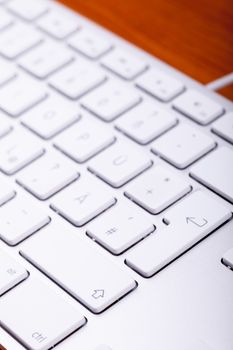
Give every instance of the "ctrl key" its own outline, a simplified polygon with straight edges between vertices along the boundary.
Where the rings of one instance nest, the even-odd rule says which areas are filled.
[[[41,282],[30,277],[26,281],[15,288],[10,292],[0,298],[0,325],[25,346],[28,350],[48,350],[62,340],[81,327],[86,323],[86,319],[79,313],[79,311],[68,302],[62,298],[52,289]]]

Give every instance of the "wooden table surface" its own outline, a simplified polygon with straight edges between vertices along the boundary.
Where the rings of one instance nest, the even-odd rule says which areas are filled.
[[[63,3],[107,28],[189,75],[195,79],[205,84],[233,71],[233,0],[176,0],[59,0]],[[222,89],[220,92],[233,100],[233,84],[230,87]]]

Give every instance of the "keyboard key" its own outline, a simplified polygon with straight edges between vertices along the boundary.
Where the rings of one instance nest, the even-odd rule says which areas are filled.
[[[78,309],[61,297],[51,288],[38,280],[31,277],[25,281],[4,296],[0,300],[0,306],[1,322],[3,327],[7,329],[9,333],[30,350],[47,350],[54,347],[58,343],[71,334],[86,323],[85,319],[80,313]]]
[[[126,196],[151,213],[153,214],[157,214],[178,200],[186,194],[191,190],[191,186],[183,179],[167,169],[159,165],[156,165],[151,169],[143,174],[126,187],[125,194]]]
[[[8,134],[12,129],[12,128],[5,115],[3,115],[0,111],[0,139],[4,136]]]
[[[180,124],[162,136],[152,144],[152,151],[160,156],[178,168],[182,169],[188,166],[211,150],[216,146],[215,142],[209,136],[190,126],[185,124]]]
[[[70,65],[54,75],[49,79],[49,84],[54,88],[66,96],[71,99],[77,99],[86,93],[90,90],[96,87],[105,81],[105,76],[103,72],[98,68],[91,65],[90,64],[80,60]]]
[[[2,250],[0,250],[0,267],[1,265],[0,274],[0,296],[17,285],[19,283],[24,280],[28,277],[28,274],[26,270],[17,262],[9,255]]]
[[[39,157],[44,153],[44,150],[34,137],[29,134],[22,131],[18,132],[12,132],[0,140],[0,170],[8,175],[12,175]]]
[[[3,85],[16,76],[16,72],[13,67],[4,60],[1,57],[0,60],[0,86],[2,86]],[[1,22],[1,18],[0,20]]]
[[[58,154],[50,152],[52,153],[47,153],[40,159],[25,169],[19,174],[17,178],[17,182],[36,197],[41,200],[45,200],[47,199],[77,179],[79,175],[72,163],[70,163],[67,159],[62,157]]]
[[[19,0],[21,1],[15,0],[11,0],[7,6],[8,9],[15,14],[20,17],[24,19],[24,20],[33,21],[35,20],[42,15],[48,10],[48,5],[46,1],[42,0],[30,1],[32,0]]]
[[[51,11],[46,14],[41,18],[37,21],[37,23],[38,27],[49,34],[53,37],[57,39],[63,39],[65,38],[79,28],[79,25],[76,18],[71,15],[66,14],[64,11],[62,12]]]
[[[1,9],[0,10],[0,31],[4,29],[13,23],[13,17],[6,12]]]
[[[1,34],[0,39],[0,53],[5,57],[9,59],[14,59],[26,51],[32,48],[38,44],[42,41],[42,37],[40,33],[33,28],[21,23],[17,23],[6,30]]]
[[[89,58],[93,59],[97,59],[111,49],[111,44],[101,36],[95,32],[84,28],[83,29],[79,31],[73,35],[68,39],[68,44],[74,49],[80,52]]]
[[[51,207],[54,210],[74,225],[79,227],[85,224],[89,221],[110,207],[115,204],[116,200],[108,191],[103,184],[99,183],[96,179],[90,176],[85,174],[75,183],[59,194],[52,200]]]
[[[125,134],[137,142],[141,144],[146,144],[150,142],[156,138],[176,124],[176,118],[169,112],[161,108],[155,104],[150,102],[142,102],[137,106],[118,119],[116,123],[116,128],[120,130]]]
[[[142,210],[127,202],[120,202],[111,209],[90,223],[87,228],[87,234],[97,242],[99,243],[112,253],[116,255],[120,254],[155,230],[154,226],[143,212]]]
[[[233,203],[233,151],[226,147],[221,147],[211,153],[202,160],[199,161],[196,165],[191,168],[190,173],[191,176],[223,197]]]
[[[229,249],[226,253],[225,252],[222,258],[223,263],[228,267],[231,267],[229,268],[233,269],[233,248]]]
[[[22,249],[21,254],[50,277],[66,290],[75,298],[83,304],[94,313],[100,313],[131,291],[136,288],[136,283],[128,274],[113,263],[95,249],[79,238],[77,233],[73,232],[68,232],[52,226],[51,229],[42,231],[25,244]],[[65,252],[69,252],[65,259],[61,259]],[[36,295],[39,295],[37,291]]]
[[[134,56],[128,52],[118,48],[112,51],[101,60],[101,64],[108,69],[125,79],[129,80],[133,79],[147,68],[147,64],[137,57]]]
[[[117,188],[120,187],[141,173],[152,165],[152,162],[141,150],[137,149],[130,144],[121,142],[123,143],[116,143],[103,152],[97,156],[90,162],[88,166],[89,170],[112,186]]]
[[[81,101],[82,106],[105,121],[109,122],[113,120],[140,102],[140,96],[134,90],[130,88],[113,81],[109,81],[83,98]]]
[[[150,277],[198,242],[225,222],[231,218],[232,214],[227,208],[211,197],[201,191],[197,191],[185,198],[185,199],[165,213],[166,220],[170,223],[165,229],[158,233],[153,234],[140,243],[140,244],[131,250],[126,258],[126,263],[144,277]]]
[[[73,56],[71,52],[65,48],[64,48],[53,42],[46,41],[22,57],[19,61],[19,65],[27,71],[33,75],[41,79],[45,78],[73,60]]]
[[[49,139],[51,138],[78,120],[79,120],[81,114],[79,108],[75,106],[66,100],[61,97],[54,96],[50,96],[50,97],[27,113],[22,119],[22,124],[24,125],[41,137],[45,139]]]
[[[74,160],[79,163],[83,163],[109,146],[115,141],[114,135],[108,130],[104,128],[102,124],[98,123],[94,120],[87,119],[84,114],[84,117],[77,124],[65,131],[60,135],[56,138],[54,144],[56,148],[60,150]]]
[[[43,87],[30,78],[22,75],[14,79],[1,89],[0,90],[0,108],[11,116],[16,117],[20,115],[24,112],[38,103],[47,97],[47,94]],[[14,101],[14,103],[11,102]]]
[[[50,222],[50,218],[45,214],[30,200],[26,197],[18,195],[16,197],[4,205],[0,207],[0,238],[8,244],[13,246],[17,244],[37,231],[46,225]]]
[[[154,69],[150,69],[139,78],[138,78],[136,82],[136,86],[150,94],[159,100],[163,102],[168,102],[183,91],[184,87],[183,83],[169,75],[168,75],[160,70]]]
[[[213,123],[212,127],[212,131],[219,136],[229,142],[233,144],[233,112],[230,112],[223,116],[215,122]]]
[[[173,103],[173,107],[180,112],[198,123],[202,125],[208,124],[221,115],[224,111],[223,107],[216,102],[212,99],[197,91],[193,90],[188,90],[183,94],[176,99]]]
[[[10,186],[1,180],[1,177],[0,179],[0,206],[2,206],[2,205],[10,200],[15,197],[16,193]]]

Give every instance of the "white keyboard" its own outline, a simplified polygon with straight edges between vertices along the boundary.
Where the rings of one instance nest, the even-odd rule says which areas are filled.
[[[131,297],[148,282],[145,278],[157,279],[157,273],[208,235],[231,219],[233,206],[233,104],[219,95],[212,93],[198,83],[104,30],[84,18],[69,11],[52,1],[40,0],[0,0],[0,7],[0,325],[16,342],[15,349],[47,350],[77,333],[84,333],[89,327],[88,321],[93,318],[93,314],[108,313],[122,303],[129,303]],[[229,245],[229,252],[222,257],[225,265],[232,268],[233,262]],[[96,345],[96,349],[110,349],[112,344]]]

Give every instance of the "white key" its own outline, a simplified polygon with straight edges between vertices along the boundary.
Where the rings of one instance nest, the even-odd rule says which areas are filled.
[[[87,174],[85,174],[77,182],[70,186],[60,194],[57,195],[52,201],[51,208],[53,209],[70,222],[76,226],[81,226],[83,225],[110,207],[115,204],[116,200],[108,191],[105,187],[94,178]]]
[[[0,179],[0,206],[2,206],[2,205],[10,200],[15,197],[16,193],[11,187]]]
[[[193,120],[200,124],[205,125],[211,122],[219,116],[223,114],[224,110],[222,106],[210,98],[199,92],[194,90],[188,90],[183,94],[176,99],[173,103],[173,107],[177,110]]]
[[[178,176],[174,173],[165,168],[160,165],[158,165],[143,174],[138,178],[133,181],[125,190],[125,195],[148,211],[153,214],[157,214],[178,200],[186,194],[191,190],[191,186],[184,180]]]
[[[166,219],[171,223],[161,232],[153,234],[133,249],[126,258],[126,263],[138,272],[145,277],[150,277],[187,250],[229,219],[232,215],[228,209],[217,201],[203,192],[197,191],[187,197],[181,202],[169,210],[165,215]]]
[[[44,153],[44,149],[42,147],[37,141],[36,139],[29,134],[22,131],[18,132],[12,132],[0,140],[0,170],[6,174],[11,175],[15,173],[39,157]]]
[[[201,160],[194,166],[191,168],[190,173],[191,176],[200,182],[228,200],[233,204],[233,150],[226,147],[221,147],[216,150]]]
[[[17,285],[19,283],[24,280],[28,277],[28,274],[26,270],[17,262],[9,255],[2,250],[0,250],[0,296]]]
[[[212,131],[222,138],[229,142],[233,144],[233,112],[230,112],[223,116],[215,122],[213,123],[212,127]]]
[[[152,144],[152,151],[160,156],[169,162],[177,167],[182,169],[188,166],[202,156],[208,152],[216,146],[215,142],[209,136],[190,126],[185,124],[180,124],[162,136]]]
[[[80,112],[77,106],[75,106],[66,100],[60,97],[54,96],[50,96],[50,97],[27,113],[22,119],[22,124],[24,125],[41,137],[48,140],[72,124],[80,118]]]
[[[5,115],[3,115],[0,111],[0,139],[4,136],[8,134],[12,129],[12,128]]]
[[[21,75],[11,81],[5,86],[0,90],[0,108],[11,116],[16,117],[20,115],[27,110],[41,101],[47,97],[47,94],[43,87],[30,78]]]
[[[116,143],[103,152],[99,155],[94,158],[90,163],[88,168],[92,172],[112,186],[117,188],[123,185],[138,175],[151,166],[152,162],[144,153],[134,147],[130,144],[121,142],[123,143]]]
[[[147,68],[147,64],[141,59],[138,58],[134,56],[128,52],[118,48],[112,51],[101,60],[101,64],[105,67],[112,71],[123,78],[129,80],[133,79]]]
[[[4,29],[13,23],[13,17],[6,12],[1,9],[0,10],[0,31]]]
[[[77,233],[59,229],[51,226],[51,229],[46,230],[35,236],[23,246],[21,254],[38,267],[65,289],[75,298],[78,300],[94,313],[99,313],[103,311],[112,304],[137,287],[135,282],[128,274],[113,263],[95,249],[79,238]],[[65,252],[69,252],[65,259],[61,259]]]
[[[87,234],[111,252],[117,256],[139,241],[155,230],[154,226],[143,212],[142,210],[138,208],[127,202],[121,202],[115,206],[88,225],[87,230]]]
[[[40,159],[25,169],[19,174],[17,178],[17,182],[27,190],[39,199],[43,200],[47,199],[60,190],[78,178],[79,175],[76,170],[73,166],[67,159],[62,157],[58,154],[50,152],[52,153],[48,153]]]
[[[137,142],[141,144],[146,144],[150,142],[156,138],[176,124],[176,118],[169,112],[153,103],[148,101],[149,102],[143,102],[117,120],[116,125],[117,129],[121,130],[125,134]]]
[[[60,68],[67,64],[73,60],[73,56],[71,52],[65,48],[62,47],[55,43],[47,41],[37,47],[32,51],[23,56],[19,61],[19,65],[27,71],[37,77],[41,79],[46,78],[51,74]]]
[[[84,117],[77,124],[65,131],[55,139],[54,143],[56,147],[78,163],[82,163],[86,161],[112,144],[115,140],[114,135],[108,130],[104,128],[102,124],[95,122],[95,120],[90,120],[86,119],[84,114]]]
[[[78,309],[58,295],[53,289],[38,280],[31,277],[0,299],[0,305],[1,323],[15,338],[30,350],[47,350],[51,348],[85,324],[86,320],[80,313]]]
[[[12,59],[16,58],[16,57],[35,46],[42,41],[42,35],[37,31],[33,28],[21,23],[17,23],[9,28],[9,29],[3,32],[0,37],[0,53],[7,58]]]
[[[73,35],[68,39],[68,43],[71,47],[80,52],[89,58],[93,59],[97,59],[98,58],[111,49],[111,44],[101,36],[97,34],[92,30],[92,31],[85,28],[84,28]]]
[[[224,264],[232,269],[233,269],[233,248],[229,249],[226,253],[225,252],[222,258],[222,260]]]
[[[109,122],[113,120],[134,106],[140,102],[140,97],[135,90],[113,81],[109,81],[100,87],[83,98],[81,101],[82,106],[96,115],[105,121]]]
[[[49,79],[49,84],[54,88],[63,94],[72,99],[76,99],[80,97],[86,93],[90,90],[98,86],[105,80],[105,76],[103,72],[98,68],[91,65],[90,64],[80,60],[70,65],[54,75]]]
[[[79,28],[79,25],[77,21],[77,18],[73,17],[70,15],[66,15],[66,13],[62,12],[50,11],[52,12],[49,12],[37,21],[37,23],[38,27],[52,36],[57,39],[63,39],[65,38]]]
[[[0,59],[0,86],[1,86],[16,76],[16,73],[14,69],[11,65],[7,63],[1,58]]]
[[[30,0],[19,0],[21,1],[15,0],[11,0],[7,6],[8,9],[15,14],[20,17],[24,19],[29,21],[33,21],[35,20],[42,15],[48,10],[48,5],[46,1],[42,0],[38,0],[34,1]]]
[[[163,102],[168,102],[184,90],[184,86],[183,83],[169,75],[168,75],[160,70],[154,69],[149,69],[147,72],[137,79],[136,86],[140,88]]]
[[[33,202],[26,197],[18,195],[16,197],[4,205],[0,207],[0,238],[10,245],[15,245],[31,235],[46,225],[50,222],[50,218],[37,207],[34,202]]]

